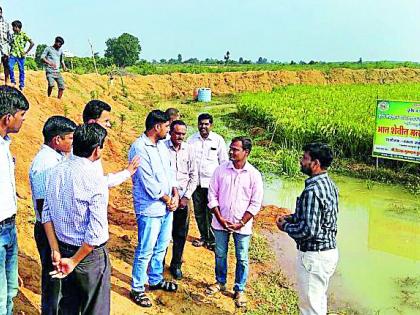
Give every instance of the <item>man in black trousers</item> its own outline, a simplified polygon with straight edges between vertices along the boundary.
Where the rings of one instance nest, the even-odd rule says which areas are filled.
[[[198,173],[194,156],[194,152],[191,146],[184,141],[187,131],[187,125],[181,120],[174,120],[170,126],[170,139],[165,141],[169,151],[171,167],[176,172],[176,179],[179,185],[178,189],[180,198],[179,207],[174,213],[172,236],[173,238],[173,252],[170,267],[170,271],[175,279],[182,279],[182,274],[181,268],[182,262],[182,257],[189,227],[189,215],[188,202],[191,198],[193,193],[196,188],[198,179]]]

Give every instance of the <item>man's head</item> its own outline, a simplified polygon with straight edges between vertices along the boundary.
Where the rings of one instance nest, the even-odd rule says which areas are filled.
[[[152,110],[148,115],[145,123],[146,131],[148,134],[152,134],[156,136],[157,140],[165,139],[166,136],[169,130],[169,119],[168,115],[164,112],[160,110]]]
[[[57,36],[55,39],[54,46],[55,48],[60,49],[64,43],[64,39],[60,36]]]
[[[70,153],[72,148],[73,138],[73,134],[77,126],[74,122],[67,118],[62,116],[51,116],[45,123],[42,131],[44,138],[44,143],[56,150],[60,152],[66,153]]]
[[[198,129],[200,133],[200,134],[203,138],[207,138],[212,128],[213,124],[213,116],[207,113],[203,113],[198,116]]]
[[[170,132],[171,140],[174,146],[179,146],[183,142],[187,132],[187,125],[181,120],[176,120],[171,123],[170,128]]]
[[[83,112],[83,123],[96,123],[100,125],[105,128],[111,128],[110,118],[111,106],[103,101],[97,100],[90,100],[86,105]]]
[[[17,20],[16,20],[12,22],[12,28],[15,33],[19,33],[20,32],[22,28],[22,24],[21,21]]]
[[[229,157],[232,162],[239,162],[246,161],[252,149],[252,143],[251,139],[244,137],[240,136],[242,137],[236,137],[232,139],[229,150]]]
[[[18,133],[25,119],[25,115],[29,107],[29,103],[25,96],[18,90],[16,88],[4,85],[0,86],[0,123],[1,129],[5,130],[6,134],[11,133]]]
[[[165,112],[168,116],[170,121],[170,125],[173,121],[177,120],[181,119],[180,118],[179,110],[175,108],[168,108]]]
[[[93,161],[98,160],[101,156],[104,143],[107,133],[106,129],[99,125],[100,124],[93,123],[89,124],[85,124],[78,126],[75,130],[73,138],[73,155],[81,157],[88,158]]]
[[[311,143],[304,146],[303,149],[304,153],[300,161],[301,169],[302,172],[307,175],[310,176],[318,174],[321,172],[326,171],[331,164],[333,160],[333,153],[331,149],[327,144],[321,143]]]

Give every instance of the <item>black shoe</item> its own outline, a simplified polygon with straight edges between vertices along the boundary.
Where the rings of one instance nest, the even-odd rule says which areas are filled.
[[[175,278],[173,279],[179,280],[183,278],[183,275],[181,269],[179,268],[170,267],[170,271],[171,275]]]

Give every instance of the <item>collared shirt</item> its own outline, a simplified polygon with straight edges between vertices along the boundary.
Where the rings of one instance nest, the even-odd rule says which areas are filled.
[[[107,185],[104,177],[97,173],[91,161],[89,159],[76,156],[72,156],[71,158],[58,164],[47,176],[46,193],[42,215],[42,223],[51,222],[53,223],[56,235],[59,241],[76,246],[80,246],[84,243],[94,246],[102,245],[109,239],[107,212],[109,194]]]
[[[11,38],[11,50],[10,54],[15,57],[21,58],[25,56],[24,55],[26,45],[30,39],[28,35],[22,31],[18,33],[14,33]]]
[[[1,55],[8,55],[10,52],[10,45],[12,30],[11,32],[10,24],[7,22],[5,20],[2,16],[0,19],[0,51]]]
[[[247,161],[242,169],[235,169],[233,162],[229,161],[216,168],[211,180],[208,193],[208,207],[211,209],[217,206],[219,207],[221,216],[230,222],[235,224],[240,222],[245,212],[249,212],[254,216],[260,211],[263,199],[263,183],[261,173]],[[239,230],[234,232],[246,235],[252,234],[252,225],[253,219],[251,219]],[[224,230],[213,214],[212,227],[217,230]]]
[[[209,188],[209,183],[214,171],[219,165],[228,160],[228,156],[227,151],[226,144],[223,138],[219,135],[211,131],[206,139],[202,138],[199,132],[197,132],[188,139],[188,142],[194,149],[196,160],[199,177],[198,185],[204,188]]]
[[[15,163],[10,151],[11,139],[7,136],[4,138],[0,136],[0,222],[15,215],[17,211],[17,199],[16,195],[15,174]]]
[[[198,178],[197,165],[196,167],[194,152],[192,148],[188,143],[184,142],[181,143],[180,149],[177,152],[171,140],[170,139],[165,141],[165,143],[168,148],[170,157],[170,163],[172,168],[176,173],[176,179],[179,185],[178,187],[180,198],[185,197],[190,199],[197,186]]]
[[[338,209],[338,189],[326,172],[307,179],[305,182],[305,188],[299,198],[297,199],[295,212],[289,220],[284,225],[283,229],[296,241],[298,249],[305,251],[315,251],[336,248],[337,221]]]
[[[111,188],[117,186],[121,184],[125,181],[130,178],[131,175],[129,171],[125,169],[125,170],[115,173],[109,173],[105,176],[104,173],[101,159],[97,159],[99,160],[94,161],[92,166],[96,171],[97,173],[102,175],[105,179],[107,183],[108,188]]]
[[[176,181],[174,172],[170,166],[170,162],[169,153],[164,141],[158,141],[154,144],[144,133],[130,146],[129,157],[130,162],[136,155],[142,159],[139,167],[132,178],[133,184],[133,197],[134,207],[136,215],[141,215],[153,217],[157,217],[165,215],[168,211],[166,205],[160,198],[166,195],[172,196],[172,187],[179,187]]]
[[[55,64],[57,68],[53,68],[48,64],[45,65],[46,72],[49,73],[56,73],[60,72],[61,62],[62,64],[63,58],[63,52],[61,48],[57,50],[57,49],[52,46],[47,46],[49,47],[46,47],[41,55],[40,60],[45,59]]]
[[[56,151],[47,145],[43,144],[40,150],[35,157],[32,162],[29,173],[29,177],[32,194],[32,198],[36,217],[36,220],[40,222],[41,220],[40,212],[42,212],[42,209],[37,209],[36,199],[45,199],[46,185],[46,181],[47,175],[51,170],[55,166],[65,159],[65,156]]]

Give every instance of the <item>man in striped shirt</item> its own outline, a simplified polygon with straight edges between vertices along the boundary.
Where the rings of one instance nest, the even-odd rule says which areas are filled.
[[[51,250],[49,246],[47,237],[41,222],[41,215],[45,198],[46,182],[46,178],[49,172],[58,164],[65,159],[66,155],[70,154],[72,149],[73,135],[76,125],[73,121],[65,117],[59,116],[52,116],[45,123],[43,129],[44,143],[32,162],[29,173],[30,184],[32,193],[33,204],[35,212],[36,220],[34,231],[34,235],[40,257],[42,270],[41,287],[41,306],[42,314],[56,314],[58,307],[58,300],[60,284],[58,280],[52,280],[49,274],[53,269],[51,258]]]
[[[73,156],[55,167],[47,177],[46,192],[42,214],[42,221],[52,252],[52,259],[55,270],[52,274],[55,278],[63,279],[61,288],[62,298],[59,304],[59,313],[64,314],[110,314],[110,283],[111,269],[108,251],[106,245],[109,238],[107,214],[108,199],[109,195],[107,183],[105,177],[98,172],[93,165],[94,161],[100,159],[107,133],[105,129],[97,124],[85,124],[76,128],[73,139]]]
[[[333,160],[332,150],[326,144],[312,143],[303,147],[304,154],[300,162],[301,166],[301,171],[310,177],[305,181],[305,189],[297,200],[295,214],[279,217],[276,223],[279,229],[289,234],[296,242],[298,251],[297,262],[297,280],[300,312],[304,315],[315,314],[323,315],[327,313],[327,291],[330,278],[334,272],[338,261],[338,252],[336,244],[338,206],[338,191],[335,185],[328,175],[327,170]]]

